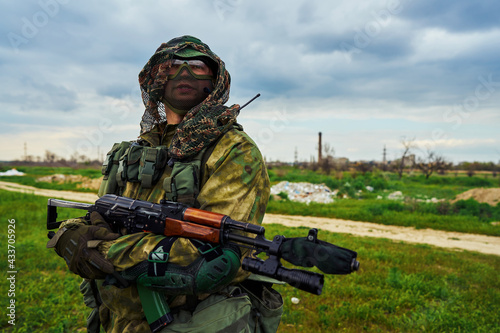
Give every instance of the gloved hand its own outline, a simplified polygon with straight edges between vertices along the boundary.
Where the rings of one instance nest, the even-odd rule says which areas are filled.
[[[96,212],[92,212],[90,216],[91,225],[83,225],[73,224],[61,228],[47,244],[47,248],[55,248],[58,255],[65,259],[70,271],[84,278],[91,279],[98,279],[103,278],[108,274],[113,273],[114,269],[112,263],[107,260],[98,252],[97,247],[101,242],[113,240],[120,236],[116,233],[112,233],[109,227],[100,214]]]

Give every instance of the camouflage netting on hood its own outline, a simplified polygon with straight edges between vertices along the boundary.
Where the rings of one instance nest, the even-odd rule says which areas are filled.
[[[204,54],[218,65],[218,69],[213,90],[204,101],[188,111],[183,120],[178,126],[169,149],[169,156],[177,160],[184,160],[193,157],[205,147],[229,130],[235,122],[240,108],[237,104],[228,107],[224,106],[229,97],[230,83],[230,76],[223,61],[205,44],[195,37],[189,36],[182,36],[162,44],[144,67],[139,74],[139,79],[145,111],[141,123],[141,135],[151,131],[154,126],[166,122],[165,108],[161,101],[163,97],[165,85],[167,81],[167,72],[175,53],[188,47]]]

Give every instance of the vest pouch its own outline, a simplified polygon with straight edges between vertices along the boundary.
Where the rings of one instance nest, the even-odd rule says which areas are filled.
[[[143,188],[150,188],[157,182],[160,177],[165,166],[167,161],[167,150],[165,146],[159,146],[157,147],[143,147],[140,160],[138,179],[140,181]]]
[[[174,332],[179,333],[183,332],[196,333],[223,332],[234,333],[251,332],[249,328],[249,322],[251,313],[251,303],[248,295],[242,293],[241,289],[235,286],[227,286],[218,293],[214,293],[199,303],[193,311],[183,310],[177,311],[173,310],[174,321],[161,330],[160,333]]]
[[[283,300],[281,295],[277,291],[273,289],[271,284],[254,281],[246,280],[239,285],[249,297],[252,303],[251,316],[251,320],[248,321],[252,332],[263,333],[275,333],[277,330],[280,323],[283,312]]]
[[[125,166],[126,170],[125,179],[130,182],[139,182],[139,172],[140,160],[142,155],[142,151],[144,147],[137,144],[132,144],[129,148],[127,153]]]
[[[124,141],[120,143],[115,143],[112,148],[107,154],[102,167],[101,171],[104,176],[98,191],[98,196],[110,193],[116,193],[118,186],[116,179],[116,175],[118,171],[120,158],[125,152],[132,143],[128,141]]]
[[[119,143],[115,143],[112,148],[107,154],[104,160],[103,164],[101,168],[101,174],[104,175],[104,180],[108,179],[112,165],[113,165],[113,159],[116,152],[117,151],[120,144]]]
[[[170,177],[166,178],[163,185],[165,192],[165,198],[169,201],[175,201],[187,204],[187,205],[194,206],[199,192],[199,161],[194,161],[190,162],[176,162],[174,163],[172,172]]]

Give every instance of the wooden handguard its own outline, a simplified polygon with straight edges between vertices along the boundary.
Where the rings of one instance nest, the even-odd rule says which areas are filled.
[[[203,225],[178,220],[169,218],[165,218],[165,223],[164,236],[177,236],[187,238],[191,238],[214,243],[220,243],[220,229],[217,229]]]
[[[198,209],[194,208],[187,208],[184,213],[183,217],[185,221],[190,221],[202,225],[210,226],[211,227],[220,229],[222,227],[223,219],[227,216],[222,214]]]

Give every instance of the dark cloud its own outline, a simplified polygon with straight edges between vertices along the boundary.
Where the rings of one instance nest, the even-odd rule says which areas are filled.
[[[30,77],[25,77],[20,81],[23,85],[23,92],[11,93],[8,99],[12,102],[17,102],[24,111],[33,110],[45,110],[62,111],[66,112],[71,111],[77,108],[77,97],[76,93],[60,85],[54,84]]]
[[[285,77],[265,76],[256,75],[249,79],[244,81],[245,82],[242,87],[247,91],[252,92],[261,92],[265,94],[266,98],[270,98],[278,96],[284,96],[291,97],[291,93],[299,87],[299,82],[292,81]]]
[[[2,6],[0,31],[4,37],[0,41],[0,102],[4,110],[2,122],[44,124],[52,119],[62,126],[76,122],[69,111],[85,112],[92,119],[98,119],[109,105],[122,100],[140,104],[137,80],[137,75],[159,44],[179,35],[189,34],[199,37],[224,59],[232,75],[232,93],[241,104],[258,92],[262,93],[259,103],[281,100],[298,117],[311,104],[318,105],[325,115],[319,123],[312,124],[307,129],[313,131],[322,124],[335,128],[335,120],[328,120],[329,110],[360,112],[358,119],[371,116],[382,121],[400,111],[387,110],[379,105],[407,107],[411,111],[401,110],[400,118],[416,124],[415,115],[421,120],[434,117],[427,110],[435,110],[459,103],[469,96],[474,96],[479,77],[487,78],[491,75],[495,83],[500,82],[500,69],[498,40],[500,2],[491,0],[472,1],[468,0],[400,0],[401,8],[389,17],[379,16],[388,11],[390,0],[351,3],[344,1],[228,1],[197,2],[190,0],[179,2],[155,2],[154,6],[145,6],[141,3],[91,0],[85,3],[71,1],[57,7],[47,8],[45,4],[59,1],[43,0],[38,2],[9,2]],[[15,49],[8,37],[14,33],[26,40]],[[480,102],[493,104],[500,88],[494,85],[491,100]],[[293,109],[298,99],[304,107]],[[356,134],[354,125],[345,129]],[[29,24],[36,26],[29,35]],[[44,18],[44,12],[48,22],[36,21]]]
[[[496,0],[481,0],[477,1],[461,0],[441,0],[439,1],[427,0],[412,1],[408,6],[407,10],[403,10],[401,14],[402,17],[416,22],[416,28],[426,26],[440,27],[454,31],[475,31],[491,29],[497,27],[499,23],[500,2]]]
[[[362,30],[357,29],[351,31],[339,33],[331,32],[323,32],[316,34],[302,37],[297,42],[303,43],[306,52],[310,54],[325,53],[330,53],[337,51],[345,53],[352,57],[362,53],[372,55],[380,59],[387,61],[406,56],[410,54],[413,48],[411,44],[413,35],[410,31],[406,34],[399,33],[386,36],[391,33],[388,30],[385,35],[383,31],[371,36]]]

